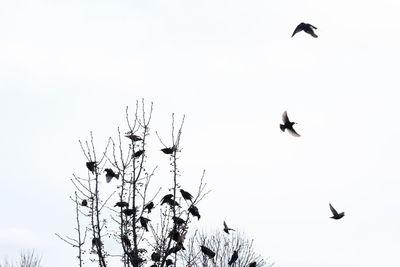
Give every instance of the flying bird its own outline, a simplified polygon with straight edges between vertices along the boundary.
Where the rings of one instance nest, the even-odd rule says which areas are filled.
[[[146,231],[147,233],[148,231],[147,223],[152,220],[149,219],[144,217],[140,217],[139,220],[141,225]]]
[[[182,189],[180,189],[181,194],[184,199],[187,200],[192,201],[193,197],[190,193]]]
[[[108,184],[112,179],[113,178],[114,178],[118,179],[119,177],[119,173],[117,174],[111,169],[110,168],[106,168],[104,171],[106,172],[106,180]]]
[[[132,157],[134,158],[139,157],[146,151],[144,150],[139,150],[135,152]]]
[[[174,194],[168,194],[164,196],[161,200],[161,205],[162,205],[169,202],[171,199],[172,201],[173,195]]]
[[[331,218],[336,220],[340,219],[345,216],[345,213],[344,212],[338,213],[335,209],[331,204],[329,204],[331,212],[332,212],[333,216],[329,218]]]
[[[90,162],[86,162],[86,166],[89,170],[90,171],[91,171],[93,175],[97,166],[97,162],[95,161],[88,161]]]
[[[318,29],[316,27],[310,24],[301,22],[297,27],[296,27],[292,35],[292,37],[297,33],[301,31],[303,31],[309,34],[315,38],[319,37],[314,33],[314,29]]]
[[[127,209],[129,208],[126,209],[122,211],[126,216],[130,216],[134,214],[136,210],[134,209]]]
[[[140,136],[136,135],[131,132],[127,132],[125,135],[125,137],[129,138],[130,139],[134,142],[139,141],[143,140],[142,139]]]
[[[176,151],[176,147],[174,146],[173,146],[169,148],[165,148],[161,149],[162,152],[166,154],[174,154],[172,153]]]
[[[88,204],[87,200],[85,198],[83,201],[82,199],[81,206],[85,206],[85,208]]]
[[[121,202],[117,202],[114,206],[115,207],[125,208],[123,207],[128,208],[129,206],[129,204],[128,203],[124,201],[119,201]]]
[[[216,256],[215,252],[212,251],[212,250],[205,246],[200,246],[201,248],[202,253],[203,253],[211,259],[214,258],[215,254]]]
[[[298,123],[294,122],[291,122],[288,117],[287,115],[287,111],[285,111],[282,116],[282,119],[284,124],[280,124],[280,129],[284,132],[286,130],[292,135],[296,137],[300,137],[300,135],[294,130],[293,125]]]
[[[251,262],[248,267],[256,267],[257,263],[258,262]]]
[[[228,265],[232,265],[238,258],[238,252],[239,251],[235,250],[232,255],[230,261],[229,259]]]
[[[197,207],[193,205],[191,205],[188,210],[190,214],[194,215],[193,216],[198,218],[198,220],[200,220],[200,216],[201,217],[199,213],[199,211]]]
[[[143,210],[147,209],[147,211],[149,214],[154,207],[154,203],[153,202],[149,202],[149,203],[145,205],[143,209],[145,209]]]
[[[229,234],[229,231],[235,231],[235,230],[228,227],[225,221],[223,223],[224,228],[223,231],[228,234]]]

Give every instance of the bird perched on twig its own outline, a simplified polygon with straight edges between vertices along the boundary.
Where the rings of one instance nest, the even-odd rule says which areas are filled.
[[[286,130],[292,135],[296,137],[300,137],[300,135],[294,130],[293,125],[298,123],[294,122],[291,122],[288,117],[287,112],[288,111],[284,111],[283,115],[282,116],[283,124],[280,124],[280,129],[284,132]]]
[[[122,214],[123,212],[126,216],[130,216],[132,215],[137,211],[134,209],[128,209],[128,208],[122,211]]]
[[[139,157],[146,151],[144,150],[139,150],[135,152],[132,157],[134,158]]]
[[[211,259],[215,257],[216,253],[212,251],[212,250],[205,246],[200,246],[201,248],[201,252],[203,253]]]
[[[256,267],[257,263],[258,262],[253,261],[255,262],[251,262],[248,267]]]
[[[130,241],[128,236],[125,234],[122,236],[122,240],[125,246],[127,247],[131,247],[131,241]]]
[[[100,248],[102,245],[102,243],[99,238],[96,237],[92,239],[92,249],[93,247]]]
[[[125,137],[126,137],[133,141],[134,142],[143,140],[142,139],[140,136],[136,135],[131,132],[127,132],[125,135]]]
[[[309,34],[315,38],[319,37],[314,33],[314,29],[318,29],[316,27],[310,24],[301,22],[297,27],[296,27],[292,35],[292,37],[297,33],[301,31],[303,31]]]
[[[149,214],[154,207],[154,203],[152,202],[150,202],[144,206],[143,209],[144,210],[148,209],[147,210],[147,211]]]
[[[235,230],[228,227],[225,221],[223,223],[224,228],[223,231],[228,234],[229,234],[229,231],[235,231]]]
[[[329,218],[331,218],[336,220],[340,219],[345,216],[345,213],[344,212],[338,213],[334,207],[330,204],[329,204],[331,212],[332,212],[333,216]]]
[[[179,203],[176,201],[172,199],[171,198],[168,202],[168,203],[171,207],[176,206],[180,207]]]
[[[181,194],[184,199],[187,200],[192,201],[193,197],[190,193],[182,189],[180,189]]]
[[[90,171],[91,171],[93,175],[97,166],[97,162],[95,161],[88,161],[90,162],[86,162],[86,166],[89,170]]]
[[[176,147],[175,146],[171,146],[173,147],[165,148],[161,149],[162,152],[166,154],[172,154],[176,151]]]
[[[178,243],[173,247],[168,250],[168,255],[172,253],[176,253],[175,254],[181,250],[186,250],[183,245],[183,244],[179,242],[180,243]]]
[[[235,250],[232,255],[230,261],[229,259],[228,265],[232,265],[238,258],[238,252],[239,251]]]
[[[149,219],[144,217],[140,217],[139,220],[141,225],[146,231],[147,233],[148,231],[147,223],[152,220]]]
[[[198,218],[198,220],[200,220],[200,216],[201,217],[199,213],[199,211],[197,207],[193,205],[191,205],[188,210],[190,214],[194,215],[193,216]]]
[[[114,207],[118,207],[122,208],[126,207],[127,209],[129,206],[129,204],[128,203],[124,201],[119,201],[121,202],[117,202],[114,206]]]
[[[151,255],[151,260],[155,262],[156,262],[160,261],[161,257],[160,253],[158,252],[153,252]]]
[[[114,178],[118,179],[119,177],[119,173],[117,174],[111,169],[110,168],[106,168],[104,171],[106,172],[106,180],[108,184],[112,179],[113,178]]]
[[[185,220],[179,217],[175,216],[172,217],[172,218],[175,224],[179,226],[183,225],[185,222]]]
[[[173,264],[173,261],[171,259],[167,259],[165,262],[165,263],[167,267]]]
[[[85,198],[83,201],[82,199],[81,206],[85,206],[85,208],[88,204],[87,200]]]
[[[172,201],[173,195],[174,194],[168,194],[164,196],[161,200],[161,205],[162,205],[169,202],[171,199]]]

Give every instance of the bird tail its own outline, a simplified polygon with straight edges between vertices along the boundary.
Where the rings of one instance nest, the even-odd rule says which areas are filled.
[[[285,125],[281,124],[280,123],[280,128],[284,133],[285,129]]]

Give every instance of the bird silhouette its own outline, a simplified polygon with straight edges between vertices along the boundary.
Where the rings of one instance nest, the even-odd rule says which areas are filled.
[[[155,262],[156,262],[160,261],[161,257],[160,253],[158,252],[153,252],[151,255],[151,260]]]
[[[229,234],[229,231],[235,231],[235,230],[228,227],[225,221],[223,223],[224,228],[223,231],[228,234]]]
[[[175,146],[171,146],[173,147],[165,148],[161,149],[162,152],[166,154],[172,154],[176,151],[176,147]]]
[[[111,169],[110,168],[106,168],[104,171],[106,172],[106,180],[108,184],[112,179],[113,178],[114,178],[118,179],[119,177],[119,173],[117,174]]]
[[[147,225],[149,221],[152,221],[149,219],[144,217],[140,217],[139,220],[141,225],[146,231],[147,233],[148,231],[148,229]]]
[[[161,200],[161,205],[162,205],[169,202],[171,199],[172,201],[173,195],[174,194],[168,194],[164,196]]]
[[[88,161],[90,162],[86,162],[86,166],[89,170],[90,171],[91,171],[93,175],[97,166],[97,162],[95,161]]]
[[[114,207],[118,207],[122,208],[126,207],[127,209],[129,206],[129,204],[128,203],[124,201],[119,201],[121,202],[117,202],[114,206]]]
[[[140,136],[136,135],[131,132],[127,132],[125,135],[125,137],[126,137],[133,141],[134,142],[143,140],[142,139]]]
[[[238,252],[239,251],[235,250],[232,255],[230,261],[229,259],[228,265],[232,265],[238,258]]]
[[[176,225],[180,226],[184,224],[185,222],[185,220],[179,217],[175,216],[173,216],[172,219]]]
[[[172,199],[170,199],[169,198],[168,203],[171,207],[176,206],[180,207],[179,203],[176,201]]]
[[[126,209],[122,211],[126,216],[130,216],[134,214],[136,210],[134,209],[127,209],[129,208]]]
[[[178,243],[173,247],[168,250],[168,254],[175,253],[175,254],[181,250],[186,250],[181,242]]]
[[[181,194],[184,199],[187,200],[192,201],[193,197],[190,193],[182,189],[180,189]]]
[[[100,248],[102,245],[102,243],[99,238],[95,237],[92,239],[92,249],[93,247]]]
[[[135,152],[132,157],[134,158],[139,157],[146,151],[144,150],[139,150]]]
[[[169,266],[173,264],[173,261],[171,259],[167,259],[165,262],[166,266]]]
[[[298,123],[294,122],[291,122],[288,117],[287,115],[287,111],[284,111],[283,116],[282,114],[282,119],[284,124],[280,124],[280,129],[284,132],[286,130],[292,135],[296,137],[300,137],[300,135],[293,129],[293,125]]]
[[[253,261],[255,262],[251,262],[248,267],[256,267],[257,263],[258,262]]]
[[[198,218],[198,220],[200,220],[200,216],[201,217],[199,213],[199,211],[197,207],[193,205],[191,205],[188,210],[190,214],[194,215],[193,216]]]
[[[331,204],[329,204],[331,212],[332,212],[333,216],[329,218],[331,218],[337,220],[338,220],[345,216],[345,213],[344,212],[338,213],[335,209]]]
[[[125,233],[122,237],[122,240],[125,246],[127,247],[131,247],[131,243],[127,235]]]
[[[314,29],[318,29],[316,27],[310,24],[301,22],[297,27],[296,27],[292,35],[292,37],[296,34],[301,31],[303,31],[309,34],[315,38],[319,37],[314,33]]]
[[[143,209],[145,209],[143,210],[147,209],[147,211],[149,214],[154,207],[154,203],[153,202],[149,202],[149,203],[145,205]]]
[[[168,237],[177,242],[181,239],[179,231],[175,229],[174,229],[170,231],[168,235]]]
[[[200,246],[201,248],[201,252],[203,253],[211,259],[215,257],[216,253],[212,251],[212,250],[205,246]]]
[[[85,208],[88,204],[87,200],[85,198],[83,201],[82,199],[81,206],[85,206]]]

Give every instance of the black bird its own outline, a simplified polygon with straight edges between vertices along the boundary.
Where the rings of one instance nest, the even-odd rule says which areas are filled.
[[[179,203],[176,201],[172,199],[171,198],[168,202],[168,203],[171,207],[176,206],[180,207]]]
[[[235,250],[232,255],[230,261],[229,259],[228,265],[232,265],[238,258],[238,254],[237,250]]]
[[[186,250],[183,245],[182,243],[177,243],[176,245],[168,250],[168,255],[172,253],[176,253],[175,254],[181,250]]]
[[[169,202],[171,199],[172,201],[173,195],[174,194],[168,194],[164,196],[161,200],[161,205],[162,205]]]
[[[174,154],[172,153],[176,151],[176,147],[174,146],[173,146],[169,148],[165,148],[161,149],[162,152],[166,154]]]
[[[191,205],[188,210],[189,212],[189,213],[198,218],[198,220],[199,220],[201,216],[200,217],[199,211],[197,207],[193,205]]]
[[[139,141],[143,140],[142,139],[141,137],[136,135],[131,132],[127,132],[125,135],[125,137],[129,138],[130,139],[134,142]]]
[[[151,255],[151,260],[155,262],[156,262],[160,261],[161,257],[160,253],[158,252],[153,252]]]
[[[146,151],[144,150],[139,150],[135,152],[132,157],[134,158],[139,157]]]
[[[81,206],[85,206],[85,208],[88,204],[87,200],[85,198],[83,201],[82,199]]]
[[[175,216],[172,217],[172,218],[175,224],[179,226],[183,225],[185,222],[185,220],[179,217]]]
[[[119,173],[117,174],[111,169],[110,168],[106,168],[104,171],[106,172],[106,180],[108,184],[112,179],[113,178],[114,178],[118,179],[119,177]]]
[[[126,216],[130,216],[134,214],[136,210],[134,209],[127,209],[129,208],[126,209],[122,211]]]
[[[212,250],[205,246],[199,246],[201,247],[201,251],[207,256],[211,259],[214,258],[215,254],[216,256],[215,252],[212,251]]]
[[[171,259],[167,259],[165,262],[167,267],[168,266],[169,266],[173,264],[173,261]]]
[[[329,218],[331,218],[336,220],[340,219],[345,216],[345,213],[344,212],[338,213],[331,204],[329,204],[331,212],[332,212],[333,216]]]
[[[86,162],[86,166],[89,170],[90,171],[94,174],[95,170],[97,166],[97,162],[93,161],[88,161],[90,162]]]
[[[92,239],[92,249],[93,247],[100,248],[102,245],[102,243],[99,238],[96,237]]]
[[[146,231],[147,233],[148,231],[147,223],[152,220],[149,219],[144,217],[140,217],[139,220],[141,225]]]
[[[151,267],[158,267],[156,263],[155,263],[151,265],[149,266]]]
[[[127,235],[125,233],[122,237],[122,240],[125,246],[127,247],[131,247],[131,243]]]
[[[147,209],[147,211],[149,214],[154,207],[154,203],[153,202],[149,202],[149,203],[145,205],[143,209],[145,209],[143,210]]]
[[[316,27],[310,24],[301,22],[297,27],[296,27],[292,35],[292,37],[297,33],[301,31],[303,31],[309,34],[315,38],[319,37],[314,33],[314,29],[318,29]]]
[[[184,199],[187,200],[192,201],[193,197],[190,193],[182,189],[180,189],[181,194]]]
[[[228,234],[229,234],[229,231],[235,231],[235,230],[228,227],[225,221],[223,223],[224,228],[223,231]]]
[[[248,267],[256,267],[257,263],[258,262],[251,262]]]
[[[168,237],[177,242],[181,239],[179,231],[175,230],[177,229],[172,229],[174,230],[171,230],[168,236]]]
[[[300,137],[300,135],[293,129],[293,125],[298,123],[294,122],[291,122],[288,117],[287,115],[287,111],[284,111],[283,116],[282,114],[282,119],[284,124],[280,124],[280,129],[284,132],[286,129],[292,135],[296,137]]]
[[[128,208],[129,206],[129,204],[127,202],[122,201],[118,202],[113,206],[116,207],[125,208],[123,207]]]

